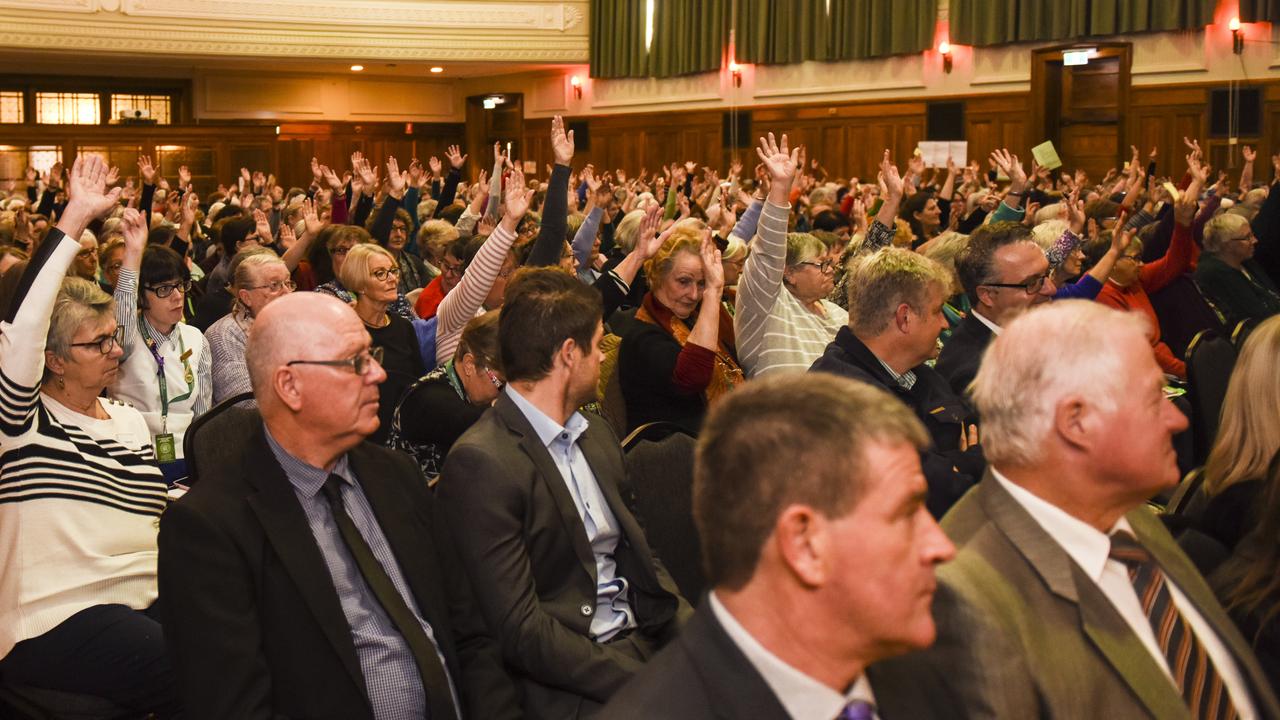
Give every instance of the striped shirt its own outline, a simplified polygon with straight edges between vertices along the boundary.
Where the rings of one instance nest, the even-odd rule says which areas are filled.
[[[437,311],[438,322],[436,346],[436,365],[442,364],[453,356],[467,323],[483,311],[483,304],[496,280],[517,236],[499,225],[491,233],[468,264],[460,281],[442,300]]]
[[[761,214],[757,235],[739,281],[734,319],[738,354],[749,378],[779,371],[805,372],[821,356],[840,328],[848,323],[848,312],[827,300],[819,301],[826,316],[813,313],[790,292],[782,288],[786,257],[786,238],[789,207],[767,202]]]
[[[156,600],[157,521],[166,504],[166,486],[154,460],[149,431],[140,413],[129,406],[101,400],[109,420],[83,415],[40,393],[50,316],[63,279],[80,245],[54,228],[39,249],[25,273],[30,285],[21,287],[0,327],[0,656],[6,655],[17,642],[41,635],[83,609],[102,604],[121,604],[141,610]]]

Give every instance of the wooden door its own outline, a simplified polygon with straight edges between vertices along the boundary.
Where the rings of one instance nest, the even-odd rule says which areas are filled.
[[[1111,167],[1117,167],[1128,157],[1125,124],[1129,94],[1130,46],[1126,43],[1092,45],[1094,55],[1084,65],[1063,65],[1063,51],[1082,48],[1073,46],[1048,48],[1034,52],[1031,99],[1037,119],[1031,132],[1039,131],[1040,136],[1028,138],[1028,145],[1035,146],[1046,140],[1052,140],[1067,172],[1084,169],[1091,178],[1101,179]]]

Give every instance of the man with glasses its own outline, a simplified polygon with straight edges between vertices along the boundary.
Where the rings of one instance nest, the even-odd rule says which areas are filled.
[[[414,309],[419,318],[426,320],[435,317],[439,306],[445,297],[460,281],[466,266],[461,258],[465,256],[471,237],[460,237],[448,246],[440,263],[440,274],[426,285],[416,302]]]
[[[1261,320],[1280,312],[1280,289],[1254,256],[1260,241],[1244,217],[1233,214],[1222,214],[1206,223],[1203,236],[1204,252],[1195,271],[1195,280],[1200,288],[1233,323],[1246,319]]]
[[[206,468],[189,493],[167,509],[160,528],[160,583],[183,693],[193,718],[327,717],[389,719],[518,718],[514,689],[501,671],[453,557],[434,520],[426,482],[410,458],[364,441],[378,426],[378,385],[387,378],[369,334],[351,308],[335,299],[306,293],[281,297],[262,310],[250,331],[248,353],[250,374],[262,421],[245,428],[239,447],[222,465]]]
[[[1031,238],[1030,229],[1020,222],[996,222],[977,228],[956,261],[957,273],[973,309],[960,323],[942,349],[935,368],[949,382],[956,395],[964,396],[977,371],[984,350],[1005,324],[1031,307],[1049,301],[1057,290],[1049,277],[1051,270],[1044,252]]]

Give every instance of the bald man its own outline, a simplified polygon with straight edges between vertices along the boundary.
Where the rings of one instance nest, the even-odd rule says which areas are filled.
[[[261,420],[253,418],[243,446],[226,448],[224,465],[205,469],[191,491],[165,511],[160,528],[160,588],[166,628],[191,718],[344,718],[379,720],[519,717],[518,700],[458,572],[449,544],[439,536],[425,479],[411,459],[363,440],[378,427],[378,386],[386,377],[364,325],[348,305],[325,295],[299,293],[278,298],[257,317],[248,339],[247,362]]]

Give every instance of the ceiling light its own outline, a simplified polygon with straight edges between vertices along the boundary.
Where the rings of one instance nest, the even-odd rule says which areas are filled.
[[[351,71],[355,72],[359,72],[364,70],[364,66],[357,64],[350,67]]]
[[[430,68],[430,72],[433,73],[442,73],[444,70],[444,68],[439,66],[435,66]]]

